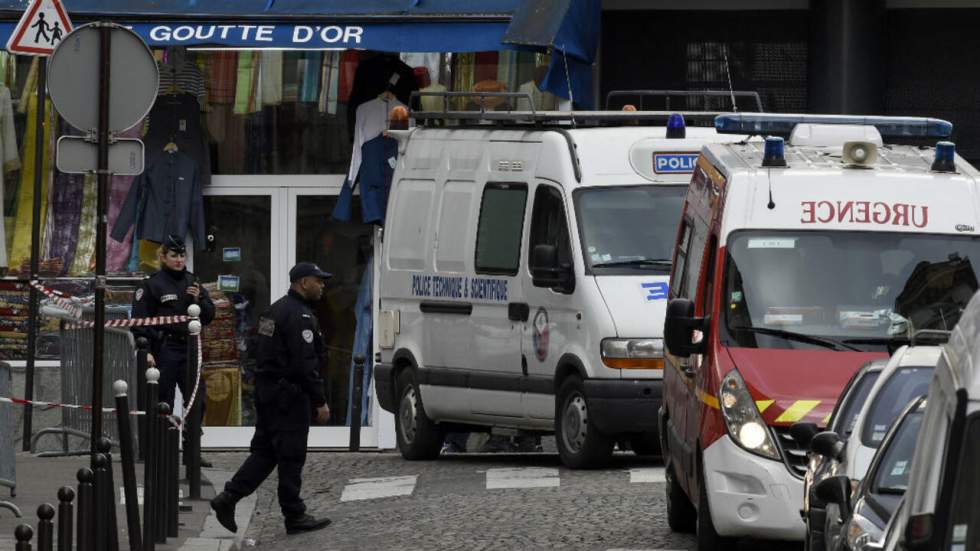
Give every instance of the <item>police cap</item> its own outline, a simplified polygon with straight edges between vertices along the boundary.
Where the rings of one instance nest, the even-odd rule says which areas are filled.
[[[315,276],[324,279],[328,279],[332,277],[332,275],[320,269],[315,263],[309,262],[299,262],[290,270],[289,274],[290,282],[295,282],[304,277],[311,276]]]
[[[171,251],[180,254],[186,254],[186,248],[183,239],[176,235],[170,233],[162,243],[164,252]]]

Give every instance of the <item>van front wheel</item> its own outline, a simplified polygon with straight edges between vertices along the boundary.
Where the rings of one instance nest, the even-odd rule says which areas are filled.
[[[574,469],[598,467],[607,462],[611,455],[613,444],[613,440],[599,431],[590,421],[588,401],[585,396],[582,381],[578,376],[570,376],[560,386],[556,402],[556,437],[559,454],[563,464]]]
[[[398,412],[395,418],[397,441],[400,452],[405,459],[412,460],[434,459],[438,457],[441,449],[443,438],[443,432],[438,426],[428,418],[424,410],[419,389],[415,379],[414,372],[410,369],[404,369],[399,375],[397,380],[399,401],[398,406]]]

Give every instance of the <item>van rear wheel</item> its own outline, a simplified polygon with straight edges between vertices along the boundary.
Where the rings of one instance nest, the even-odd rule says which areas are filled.
[[[563,464],[574,469],[592,468],[600,466],[608,461],[611,455],[614,442],[613,439],[601,433],[590,421],[589,408],[581,378],[577,376],[570,376],[560,386],[556,402],[556,439],[560,458]]]
[[[397,441],[400,452],[405,459],[412,460],[436,459],[439,455],[443,440],[443,432],[438,425],[430,420],[425,413],[419,389],[415,379],[415,372],[410,369],[404,369],[397,378],[399,399],[398,412],[395,418]]]

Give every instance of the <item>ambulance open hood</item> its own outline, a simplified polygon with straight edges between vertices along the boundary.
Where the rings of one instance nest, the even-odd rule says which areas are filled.
[[[662,338],[663,328],[668,298],[668,275],[606,275],[594,276],[598,287],[613,320],[619,338]]]

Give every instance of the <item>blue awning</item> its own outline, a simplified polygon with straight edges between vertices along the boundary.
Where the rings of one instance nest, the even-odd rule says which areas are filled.
[[[286,49],[359,49],[396,52],[474,52],[510,49],[553,51],[552,64],[541,88],[586,107],[592,107],[592,65],[596,49],[600,11],[600,0],[358,0],[165,0],[63,0],[75,24],[107,17],[132,28],[151,46],[181,46]],[[28,0],[0,0],[0,39],[5,45]]]

